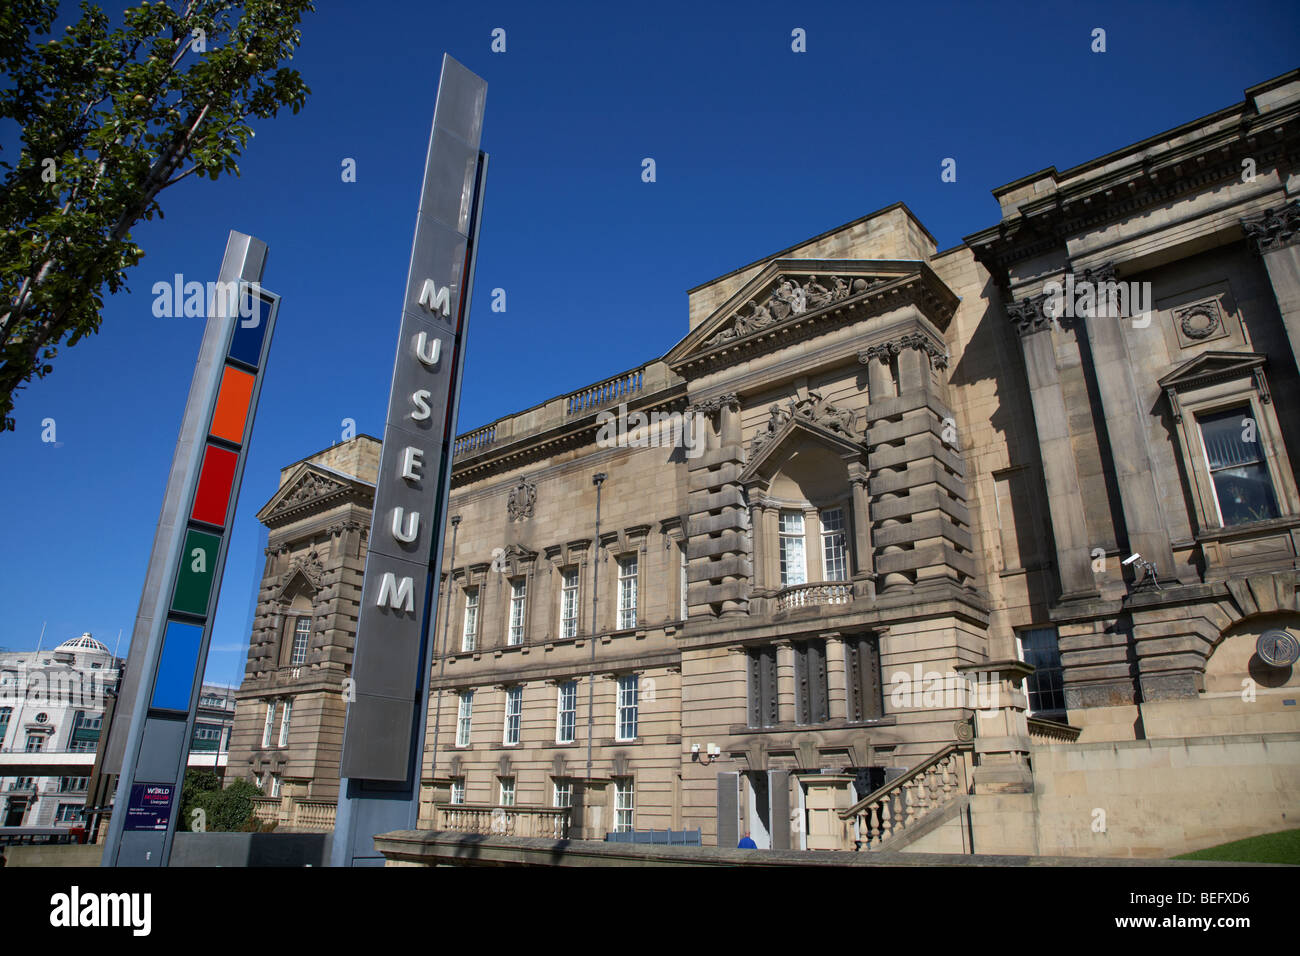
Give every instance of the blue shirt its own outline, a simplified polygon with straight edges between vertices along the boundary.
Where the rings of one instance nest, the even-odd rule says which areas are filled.
[[[738,848],[754,849],[757,848],[755,842],[750,837],[746,836],[739,841]]]

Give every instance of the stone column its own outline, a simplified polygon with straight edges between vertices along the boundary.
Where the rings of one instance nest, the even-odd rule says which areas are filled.
[[[1045,297],[1041,295],[1008,305],[1008,314],[1018,331],[1025,362],[1056,548],[1057,566],[1062,588],[1062,599],[1097,597],[1098,589],[1092,572],[1084,506],[1068,424],[1068,417],[1056,359],[1051,320],[1043,312]]]
[[[773,642],[777,649],[777,700],[778,718],[783,722],[787,719],[793,723],[795,718],[795,691],[794,650],[792,642],[787,639]]]
[[[897,393],[888,363],[893,351],[888,343],[872,346],[859,354],[859,362],[868,366],[868,394],[870,403],[879,404],[888,399],[896,397]],[[893,586],[908,586],[913,582],[906,574],[896,571],[883,575],[878,581],[878,586],[883,589]],[[884,492],[879,497],[879,504],[886,509],[903,496],[893,492]],[[902,523],[898,518],[885,518],[879,521],[879,531],[884,532]],[[881,549],[882,556],[900,553],[905,549],[897,545],[887,545]],[[906,471],[902,469],[880,469],[882,477]],[[868,445],[872,426],[868,425]]]
[[[1130,547],[1155,564],[1159,574],[1167,579],[1175,577],[1175,564],[1166,520],[1154,479],[1147,430],[1148,414],[1138,407],[1136,382],[1123,324],[1132,318],[1110,315],[1110,309],[1103,307],[1099,297],[1098,306],[1084,321],[1092,355],[1094,372],[1103,409]],[[1084,273],[1084,280],[1098,283],[1114,281],[1114,268],[1108,264]],[[1159,329],[1147,329],[1147,334],[1160,335]]]
[[[1300,366],[1300,199],[1293,199],[1281,207],[1267,210],[1263,214],[1240,220],[1250,244],[1263,260],[1291,346],[1294,359]]]
[[[838,720],[847,719],[847,697],[846,654],[843,636],[837,631],[821,635],[825,641],[828,688],[828,716],[830,720]]]
[[[750,488],[749,495],[753,549],[753,577],[751,593],[765,595],[771,584],[765,573],[765,559],[768,546],[764,533],[765,500],[761,492]]]
[[[853,566],[851,577],[854,583],[853,589],[855,598],[860,597],[875,598],[874,564],[870,530],[870,513],[868,487],[869,475],[866,466],[858,461],[848,466],[852,495]]]

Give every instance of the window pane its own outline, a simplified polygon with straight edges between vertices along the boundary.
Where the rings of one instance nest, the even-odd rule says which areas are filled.
[[[779,519],[780,525],[780,570],[782,587],[788,587],[807,583],[804,534],[804,515],[800,512],[781,512]]]
[[[618,629],[628,629],[636,626],[637,596],[637,560],[636,555],[619,559],[619,600]]]
[[[466,590],[466,605],[462,643],[462,652],[474,651],[476,644],[476,638],[478,614],[478,604],[479,596],[477,587]]]
[[[1064,712],[1063,672],[1058,643],[1058,636],[1055,628],[1040,628],[1019,632],[1023,660],[1037,669],[1027,680],[1029,710],[1030,714],[1048,712]]]
[[[470,745],[470,734],[473,691],[460,694],[457,730],[457,746],[465,747]]]
[[[1224,527],[1278,517],[1279,512],[1258,437],[1258,424],[1253,422],[1249,406],[1243,406],[1197,417]]]
[[[575,637],[577,633],[578,593],[578,570],[574,568],[563,571],[561,609],[561,636],[567,638]]]
[[[310,634],[310,627],[311,619],[307,617],[298,617],[296,623],[292,650],[291,665],[296,667],[304,664],[306,659]]]
[[[516,645],[523,643],[526,594],[526,579],[521,579],[511,583],[510,625],[509,638],[509,644]]]
[[[847,581],[846,549],[843,510],[836,508],[821,511],[823,551],[824,581]]]

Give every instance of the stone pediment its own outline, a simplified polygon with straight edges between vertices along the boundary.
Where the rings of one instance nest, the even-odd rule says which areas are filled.
[[[278,523],[298,517],[325,506],[331,506],[353,491],[361,491],[373,495],[373,486],[360,480],[304,462],[282,485],[257,515],[259,520],[267,524]]]
[[[671,350],[664,360],[675,368],[740,348],[761,348],[775,343],[777,338],[793,341],[859,315],[858,307],[869,305],[890,310],[911,302],[918,304],[940,330],[946,326],[959,300],[925,264],[917,261],[776,259],[761,270]]]
[[[753,479],[767,477],[765,464],[777,456],[778,451],[792,439],[810,437],[829,447],[834,453],[842,458],[852,460],[862,456],[865,451],[853,426],[854,416],[851,411],[839,408],[821,398],[819,393],[811,391],[808,398],[771,406],[769,421],[756,432],[751,441],[748,462],[738,479],[742,485]]]
[[[1216,383],[1252,375],[1261,400],[1271,402],[1271,396],[1262,370],[1268,359],[1263,354],[1251,352],[1235,352],[1207,351],[1181,365],[1158,381],[1166,396],[1175,421],[1182,421],[1182,408],[1179,399],[1179,393]]]
[[[1187,389],[1252,373],[1266,363],[1266,355],[1250,352],[1233,352],[1207,351],[1183,364],[1159,380],[1158,384],[1165,389]]]

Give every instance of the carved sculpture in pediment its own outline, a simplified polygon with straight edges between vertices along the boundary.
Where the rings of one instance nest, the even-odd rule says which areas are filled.
[[[525,519],[533,517],[536,494],[536,484],[521,477],[518,484],[510,491],[507,504],[508,519],[512,521]]]
[[[808,307],[814,309],[827,305],[832,301],[832,293],[818,281],[817,277],[810,275],[803,289]]]
[[[780,278],[765,300],[750,300],[736,312],[727,326],[718,331],[705,342],[706,347],[714,347],[735,341],[760,331],[794,316],[825,307],[863,292],[888,280],[878,277],[853,279],[851,286],[844,277],[808,275],[802,284],[787,278]]]
[[[841,408],[824,399],[819,391],[810,390],[807,398],[789,400],[785,407],[775,404],[769,407],[769,421],[758,430],[751,444],[751,455],[756,452],[779,431],[782,426],[792,418],[800,418],[854,441],[859,439],[853,430],[854,414],[850,409]]]
[[[343,486],[339,483],[312,472],[307,472],[300,480],[297,485],[280,503],[276,510],[277,512],[287,510],[338,490]]]
[[[305,556],[300,556],[294,559],[289,569],[282,578],[286,584],[297,571],[301,571],[313,588],[319,590],[322,585],[323,576],[325,572],[317,551],[313,550]]]

